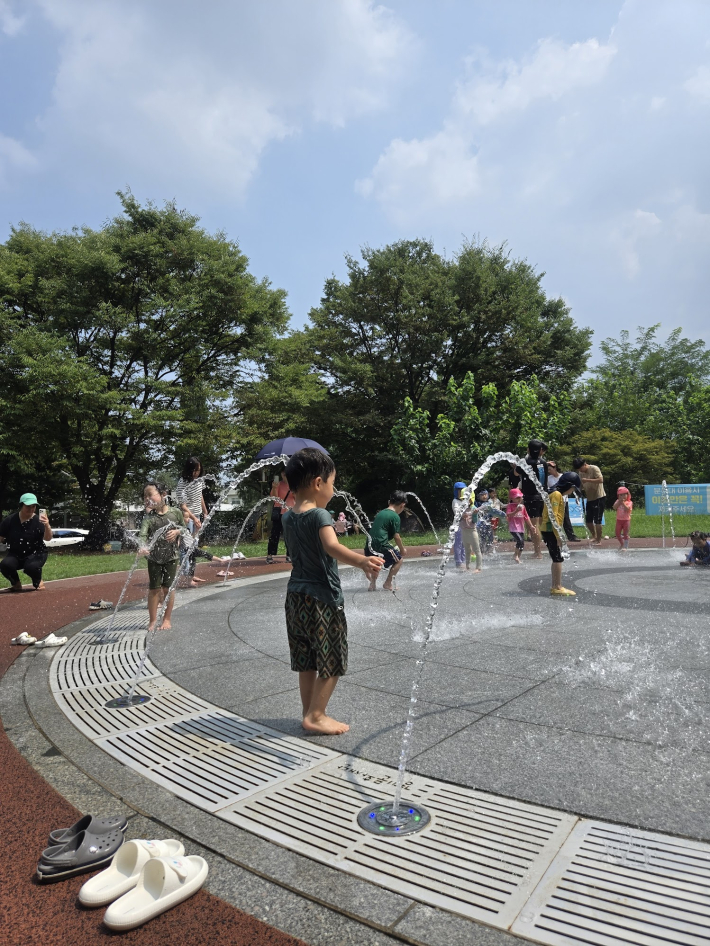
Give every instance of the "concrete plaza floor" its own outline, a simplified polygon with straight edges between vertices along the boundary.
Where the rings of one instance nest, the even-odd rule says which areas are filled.
[[[574,600],[549,597],[549,559],[515,566],[508,554],[487,561],[482,575],[447,568],[423,675],[409,766],[412,772],[591,817],[699,839],[710,839],[710,649],[707,638],[710,573],[678,567],[680,551],[595,552],[579,550],[565,569],[565,584],[579,592]],[[162,672],[189,691],[227,709],[291,735],[303,736],[296,675],[290,670],[283,612],[286,578],[235,588],[186,604],[175,613],[172,633],[157,636],[150,657]],[[350,649],[349,669],[335,693],[329,710],[352,726],[344,737],[312,737],[316,742],[365,759],[397,766],[424,622],[438,560],[404,562],[396,594],[369,593],[360,571],[342,571]]]

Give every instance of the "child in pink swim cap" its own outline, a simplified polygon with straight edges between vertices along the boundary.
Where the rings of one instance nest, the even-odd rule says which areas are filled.
[[[514,562],[520,564],[520,557],[524,547],[524,535],[526,521],[533,537],[537,536],[537,530],[533,524],[523,502],[523,492],[517,488],[511,488],[509,492],[509,501],[505,509],[509,529],[516,545],[514,556]]]
[[[616,512],[617,516],[616,521],[616,537],[619,544],[620,551],[628,550],[630,533],[630,524],[633,508],[633,503],[631,499],[629,490],[624,486],[620,486],[617,491],[617,499],[612,507]]]

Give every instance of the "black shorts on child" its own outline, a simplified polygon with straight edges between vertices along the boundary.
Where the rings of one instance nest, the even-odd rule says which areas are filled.
[[[556,534],[552,531],[544,531],[541,533],[553,563],[562,563],[564,560],[559,545]]]
[[[343,605],[328,604],[304,593],[291,591],[287,593],[285,606],[287,630],[292,670],[297,672],[316,671],[321,679],[345,675],[347,669],[348,655],[347,626]]]

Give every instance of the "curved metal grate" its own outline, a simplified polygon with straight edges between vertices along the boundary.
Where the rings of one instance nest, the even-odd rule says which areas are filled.
[[[531,899],[512,927],[513,932],[552,946],[571,946],[580,942],[602,946],[657,946],[699,946],[710,942],[710,846],[697,842],[595,822],[582,822],[575,829]]]

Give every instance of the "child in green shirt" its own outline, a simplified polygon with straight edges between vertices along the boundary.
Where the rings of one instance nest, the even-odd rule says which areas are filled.
[[[406,505],[406,494],[400,490],[395,490],[390,497],[388,507],[376,514],[371,527],[372,550],[383,556],[383,568],[388,569],[389,573],[383,585],[383,590],[393,591],[393,580],[401,567],[402,559],[406,554],[400,535],[401,522],[400,517]],[[376,576],[370,580],[369,591],[376,591]],[[393,540],[397,547],[392,544]]]
[[[293,455],[286,466],[286,477],[296,503],[283,516],[283,533],[292,561],[292,570],[288,585],[285,605],[287,630],[292,670],[298,672],[303,715],[301,724],[308,732],[335,735],[349,731],[349,726],[328,716],[325,710],[339,678],[347,669],[347,627],[337,561],[361,568],[369,579],[375,578],[383,562],[379,558],[360,554],[339,544],[331,515],[325,510],[334,493],[335,467],[330,456],[315,448],[306,448]]]

